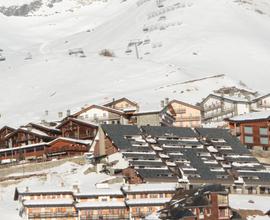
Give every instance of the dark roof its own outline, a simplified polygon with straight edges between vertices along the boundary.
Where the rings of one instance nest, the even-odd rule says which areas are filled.
[[[170,180],[177,180],[177,177],[172,174],[169,170],[161,169],[136,169],[136,170],[140,176],[144,179],[161,179],[159,178],[165,179],[169,181]]]
[[[239,171],[239,175],[242,176],[250,177],[255,176],[259,177],[259,180],[250,180],[252,182],[270,182],[270,173],[256,171],[252,172],[241,171],[240,173]],[[244,180],[247,181],[248,181],[248,180]]]
[[[199,134],[200,136],[208,138],[221,138],[225,140],[227,144],[231,146],[233,151],[233,153],[240,154],[250,154],[249,150],[242,144],[241,144],[240,140],[236,138],[236,137],[229,133],[229,131],[225,129],[211,128],[196,128],[196,130]]]
[[[157,158],[158,157],[154,154],[140,154],[137,152],[132,153],[134,152],[129,153],[131,152],[123,152],[123,155],[127,158],[132,158],[144,160],[153,160]]]
[[[187,209],[172,209],[171,213],[172,217],[171,219],[182,219],[186,217],[195,217],[195,216],[192,211],[191,211]]]
[[[226,162],[258,162],[238,139],[230,134],[227,130],[223,129],[209,128],[198,128],[194,130],[187,128],[152,126],[143,126],[140,130],[137,126],[125,125],[101,125],[106,135],[111,139],[113,143],[123,154],[123,156],[129,160],[130,164],[137,167],[162,166],[162,163],[155,161],[148,161],[150,160],[156,160],[160,158],[169,162],[177,163],[182,173],[186,175],[191,180],[199,180],[203,182],[213,180],[232,182],[234,176],[221,165],[216,157],[223,157]],[[139,175],[144,179],[164,179],[168,178],[177,179],[173,176],[174,170],[153,169],[155,168],[146,169],[136,168]],[[155,139],[153,146],[160,147],[157,149],[150,147],[151,142],[140,145],[140,141],[131,136],[138,136],[143,139],[150,136]],[[261,172],[258,176],[263,183],[269,181],[268,174]],[[250,168],[249,171],[255,170],[265,170],[263,166]],[[190,168],[180,161],[186,160],[190,162]],[[196,138],[190,141],[186,140],[181,141],[181,138]],[[217,152],[208,150],[211,145]],[[206,160],[212,160],[216,163],[207,163]],[[225,150],[223,146],[228,146],[229,150]],[[167,144],[172,146],[166,147],[162,144]],[[233,168],[237,173],[237,165]],[[236,157],[229,157],[229,155],[235,155]],[[160,154],[166,154],[166,158]],[[215,139],[222,139],[222,141],[214,140]],[[164,167],[167,164],[163,161]],[[239,156],[249,156],[242,158]],[[147,161],[137,161],[139,160],[147,160]],[[175,162],[180,159],[179,163]],[[156,153],[161,150],[161,153]],[[173,155],[170,153],[176,153]]]
[[[216,193],[227,194],[227,193],[224,186],[218,185],[206,185],[196,189],[188,190],[178,189],[173,197],[169,203],[167,203],[166,208],[161,211],[161,215],[162,219],[173,219],[178,220],[188,216],[193,216],[191,210],[189,210],[193,207],[202,207],[209,206],[211,203],[207,195],[211,193]]]
[[[183,149],[182,148],[181,153],[183,153],[185,158],[191,162],[191,166],[197,169],[197,173],[199,174],[202,179],[208,180],[212,179],[216,179],[216,177],[215,172],[211,172],[210,169],[210,167],[202,161],[200,157],[197,156],[196,150],[192,149]]]
[[[135,161],[130,161],[130,164],[134,166],[141,166],[150,167],[148,166],[154,167],[158,167],[165,166],[165,165],[162,161],[152,160],[153,161],[149,160],[133,160]]]
[[[142,130],[149,135],[157,137],[193,137],[197,137],[196,133],[190,128],[176,127],[172,127],[154,126],[141,126]]]
[[[137,126],[127,125],[110,125],[105,124],[101,125],[101,127],[104,131],[110,138],[117,147],[121,150],[123,150],[132,149],[133,147],[128,139],[125,138],[125,136],[134,135],[140,135],[140,131],[138,127]]]

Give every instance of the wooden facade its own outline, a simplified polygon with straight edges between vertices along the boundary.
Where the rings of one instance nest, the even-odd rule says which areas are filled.
[[[5,143],[5,140],[6,136],[15,131],[17,129],[12,128],[8,126],[5,126],[1,128],[0,133],[0,149],[5,148],[7,147]]]
[[[21,215],[27,217],[27,219],[37,219],[35,220],[48,219],[52,220],[55,219],[97,220],[101,219],[106,220],[115,220],[144,219],[145,216],[157,211],[164,207],[165,202],[170,200],[175,189],[175,184],[157,184],[153,185],[143,184],[141,185],[127,185],[117,188],[97,188],[92,191],[86,192],[80,192],[79,187],[73,187],[73,190],[67,190],[65,186],[61,186],[60,188],[44,190],[43,191],[35,190],[33,192],[27,187],[24,189],[16,189],[15,191],[14,200],[21,202],[22,206]],[[155,190],[146,190],[154,186]],[[138,201],[142,201],[142,203],[138,205]],[[132,189],[130,192],[130,186]]]
[[[248,149],[253,150],[259,150],[270,151],[270,119],[247,120],[243,120],[239,121],[231,119],[227,119],[228,123],[230,129],[232,134],[238,137],[243,144],[247,146]]]
[[[144,182],[143,178],[139,176],[139,175],[134,168],[130,167],[127,168],[122,170],[123,177],[124,175],[125,177],[127,182],[131,184],[139,184]]]
[[[97,128],[98,128],[95,124],[85,121],[70,117],[65,120],[59,125],[56,127],[61,131],[62,137],[66,137],[70,138],[86,140],[93,140],[95,137],[97,132]]]
[[[16,162],[24,160],[47,160],[51,158],[57,158],[68,157],[78,155],[82,155],[89,151],[90,145],[90,141],[78,140],[74,139],[62,138],[60,137],[50,142],[46,143],[45,142],[34,144],[23,146],[13,148],[1,149],[0,152],[0,162],[3,163],[3,161]]]
[[[45,133],[35,129],[33,129],[29,127],[27,128],[22,127],[18,129],[9,134],[5,137],[5,147],[8,148],[12,148],[17,147],[34,144],[45,142],[48,142],[54,139],[54,137],[51,137],[49,136]]]
[[[27,217],[27,219],[42,219],[55,220],[53,219],[62,220],[77,220],[78,214],[73,204],[73,200],[69,203],[65,201],[59,200],[54,200],[50,202],[44,200],[44,203],[41,199],[40,201],[36,200],[31,200],[33,201],[26,201],[24,204],[24,210],[25,214]]]

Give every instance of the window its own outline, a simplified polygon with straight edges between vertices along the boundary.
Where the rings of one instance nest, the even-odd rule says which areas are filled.
[[[254,143],[253,138],[253,136],[245,136],[245,143]]]
[[[244,132],[247,134],[253,134],[253,127],[244,127]]]
[[[268,151],[268,147],[264,146],[263,149],[264,151]]]
[[[260,135],[268,135],[268,128],[260,128]]]
[[[266,145],[268,145],[269,141],[268,138],[262,137],[260,139],[260,143]]]

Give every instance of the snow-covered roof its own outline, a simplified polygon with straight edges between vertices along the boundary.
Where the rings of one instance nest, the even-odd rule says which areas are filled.
[[[56,142],[60,140],[71,142],[83,144],[88,145],[92,143],[92,141],[90,140],[86,140],[76,139],[64,137],[59,137],[54,140],[50,142],[48,142],[48,146],[49,145]]]
[[[144,184],[138,184],[126,185],[122,187],[123,191],[126,193],[132,193],[149,192],[159,192],[170,191],[174,192],[176,188],[176,184],[174,183],[157,183],[149,184],[151,183],[146,183]]]
[[[123,194],[121,190],[120,191],[120,187],[116,187],[118,188],[111,188],[99,189],[85,190],[79,193],[75,193],[75,196],[82,197],[87,197],[104,196],[123,196]]]
[[[44,132],[37,129],[33,128],[20,127],[18,130],[18,131],[21,130],[35,134],[40,136],[44,136],[48,137],[47,133]]]
[[[104,208],[125,208],[126,206],[127,205],[123,202],[115,201],[107,201],[105,202],[81,202],[77,204],[76,203],[76,208],[80,209],[89,208],[99,208],[97,209]]]
[[[163,205],[171,200],[170,198],[149,198],[145,199],[135,199],[127,200],[126,202],[128,206],[135,206],[139,205],[137,206],[152,205]]]
[[[0,152],[4,152],[9,151],[13,150],[12,151],[20,149],[23,149],[35,147],[39,146],[48,145],[48,143],[41,142],[41,143],[32,144],[28,145],[20,146],[21,147],[8,148],[0,149]]]
[[[255,112],[241,115],[232,117],[233,118],[229,118],[228,120],[233,122],[233,121],[237,122],[237,121],[241,122],[239,121],[250,121],[261,120],[265,120],[270,118],[270,111],[264,111],[260,112]]]
[[[69,206],[73,205],[74,201],[73,199],[50,199],[46,200],[40,199],[42,200],[27,200],[23,202],[23,205],[26,206]]]

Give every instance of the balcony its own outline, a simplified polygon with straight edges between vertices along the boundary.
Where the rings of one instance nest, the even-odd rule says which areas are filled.
[[[215,110],[215,109],[222,108],[222,104],[221,103],[219,104],[212,105],[210,106],[206,106],[204,107],[204,111],[208,111]]]
[[[70,152],[68,151],[75,152],[86,152],[87,150],[87,148],[86,147],[76,146],[64,146],[62,147],[51,149],[50,148],[46,150],[46,153],[50,154],[62,152]]]
[[[259,103],[258,108],[266,108],[264,109],[270,108],[270,104],[260,104]]]
[[[195,121],[201,121],[201,117],[199,116],[192,116],[188,117],[176,117],[176,122],[180,122]]]
[[[219,111],[208,114],[205,114],[204,116],[204,120],[208,120],[212,118],[221,117],[219,116],[224,116],[231,113],[233,114],[234,113],[234,109],[232,108],[230,109],[224,109],[223,111]]]
[[[186,113],[186,109],[182,108],[184,109],[176,109],[174,110],[176,114],[185,114]]]
[[[50,212],[41,212],[39,213],[29,213],[28,215],[28,219],[39,219],[50,218],[48,219],[53,218],[71,218],[78,217],[78,213],[76,212],[54,212],[56,213]]]
[[[94,215],[80,216],[80,220],[129,220],[129,215],[125,215],[123,214],[121,215]]]

